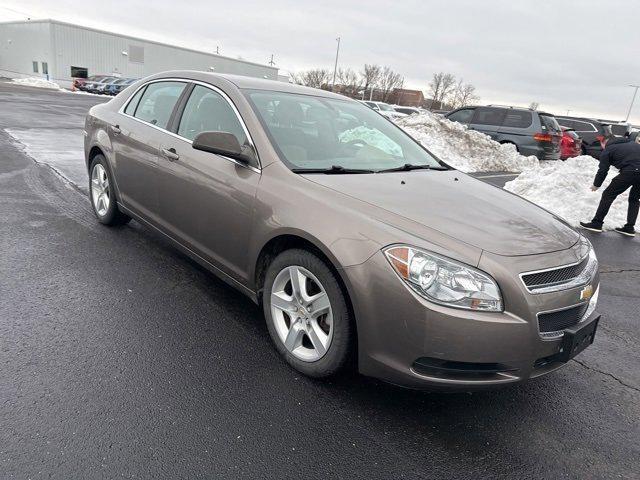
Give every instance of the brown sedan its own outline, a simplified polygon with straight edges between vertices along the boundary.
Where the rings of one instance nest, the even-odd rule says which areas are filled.
[[[268,329],[279,353],[297,370],[313,377],[329,377],[352,363],[361,373],[410,387],[480,387],[518,382],[555,370],[592,343],[599,318],[595,311],[599,283],[597,259],[589,242],[560,219],[526,201],[450,168],[385,118],[360,103],[328,92],[267,80],[177,70],[147,78],[126,89],[111,102],[93,107],[86,118],[85,151],[93,209],[99,221],[107,225],[124,224],[132,218],[165,236],[181,250],[263,307]]]

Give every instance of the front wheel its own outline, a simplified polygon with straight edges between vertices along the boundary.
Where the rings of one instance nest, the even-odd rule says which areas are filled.
[[[119,210],[117,205],[113,183],[113,179],[106,158],[102,155],[96,155],[91,162],[90,171],[90,198],[94,212],[99,222],[110,226],[127,224],[131,218]]]
[[[307,250],[287,250],[277,256],[269,267],[266,275],[263,302],[264,313],[270,335],[278,351],[290,365],[302,373],[312,377],[327,377],[338,373],[346,364],[349,358],[352,339],[352,324],[345,296],[337,279],[325,262]]]

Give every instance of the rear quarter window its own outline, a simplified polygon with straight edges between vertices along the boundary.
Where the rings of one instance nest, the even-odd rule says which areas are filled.
[[[542,128],[545,130],[553,132],[561,132],[560,126],[554,116],[546,115],[539,115]]]

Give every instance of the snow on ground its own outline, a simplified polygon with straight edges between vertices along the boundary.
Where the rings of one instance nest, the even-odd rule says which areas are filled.
[[[57,90],[61,90],[61,87],[57,83],[41,78],[30,77],[28,78],[18,78],[12,79],[12,83],[21,85],[41,88],[45,88]]]
[[[538,166],[525,170],[515,179],[505,184],[505,189],[523,197],[565,219],[573,226],[578,226],[580,221],[590,221],[595,213],[600,200],[602,191],[618,173],[617,169],[611,168],[607,179],[601,188],[595,192],[590,191],[598,166],[598,161],[589,156],[580,156],[563,161],[549,162],[543,162]],[[628,192],[615,200],[605,220],[605,229],[611,229],[622,226],[626,223],[626,215],[628,203]]]
[[[465,125],[450,121],[443,117],[430,113],[425,113],[400,119],[396,123],[438,157],[455,168],[465,172],[479,172],[496,171],[519,172],[527,168],[538,166],[538,160],[535,156],[526,157],[519,154],[512,144],[499,144],[483,133],[468,129]]]
[[[49,165],[64,178],[79,187],[84,191],[88,193],[88,176],[84,161],[84,138],[81,129],[55,129],[36,128],[32,129],[5,129],[7,133],[22,146],[25,153],[37,162]]]

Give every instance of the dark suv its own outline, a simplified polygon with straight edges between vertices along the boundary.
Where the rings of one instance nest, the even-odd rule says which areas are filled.
[[[560,160],[560,143],[562,136],[562,131],[553,115],[524,108],[497,106],[490,105],[485,107],[466,107],[455,110],[445,115],[447,119],[467,125],[469,129],[476,130],[486,134],[499,143],[509,143],[515,145],[517,151],[523,155],[534,155],[541,160]]]

